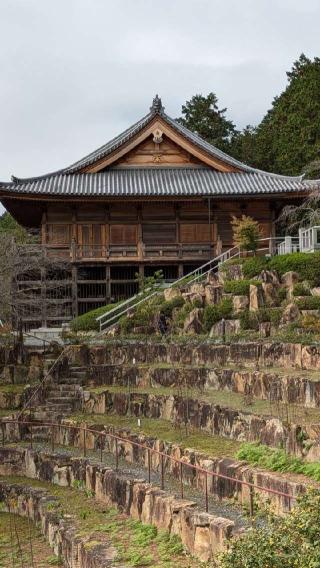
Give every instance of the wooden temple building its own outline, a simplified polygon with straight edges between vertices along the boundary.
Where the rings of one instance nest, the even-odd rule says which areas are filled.
[[[138,290],[137,273],[148,276],[161,268],[166,279],[175,279],[212,258],[218,248],[228,249],[232,244],[231,216],[249,215],[258,220],[265,236],[275,235],[275,220],[284,205],[300,199],[310,188],[310,184],[301,177],[289,177],[259,171],[227,155],[184,127],[166,114],[160,98],[156,96],[148,113],[120,135],[70,166],[53,173],[25,179],[13,177],[11,182],[0,184],[0,199],[3,205],[22,226],[40,229],[42,247],[50,254],[66,260],[69,268],[64,274],[65,284],[64,294],[48,298],[45,306],[33,305],[24,314],[25,328],[43,325],[55,326],[89,310],[132,295]]]

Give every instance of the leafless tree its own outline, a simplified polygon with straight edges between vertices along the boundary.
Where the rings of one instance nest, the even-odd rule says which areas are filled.
[[[29,312],[39,315],[39,321],[44,306],[49,298],[62,297],[66,290],[66,274],[70,268],[69,264],[65,259],[49,254],[44,247],[36,243],[18,244],[12,236],[1,234],[0,239],[0,319],[4,322],[13,322],[18,330],[24,316]]]

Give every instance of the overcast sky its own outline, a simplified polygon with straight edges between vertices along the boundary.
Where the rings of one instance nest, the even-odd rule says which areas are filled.
[[[174,117],[180,115],[181,105],[194,94],[215,91],[221,106],[228,108],[228,116],[240,127],[258,123],[269,107],[274,96],[280,93],[286,85],[286,72],[302,52],[311,57],[320,55],[319,25],[320,19],[320,0],[42,0],[0,0],[0,181],[7,181],[12,174],[19,176],[39,175],[68,165],[102,144],[147,113],[155,93],[159,93],[168,114]]]

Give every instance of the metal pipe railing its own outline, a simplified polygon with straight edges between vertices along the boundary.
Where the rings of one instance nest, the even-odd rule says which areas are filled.
[[[180,487],[181,494],[183,497],[183,472],[185,468],[204,476],[204,487],[206,510],[208,510],[208,478],[225,480],[249,489],[250,499],[250,511],[253,515],[253,508],[254,496],[257,491],[288,500],[288,510],[290,511],[293,502],[297,498],[292,494],[262,486],[258,484],[206,469],[200,466],[189,463],[151,447],[145,444],[111,432],[105,432],[84,426],[80,426],[58,423],[14,420],[2,420],[0,423],[2,431],[2,443],[4,446],[6,440],[5,431],[5,427],[13,425],[20,427],[29,427],[30,431],[30,446],[34,447],[34,428],[38,427],[48,429],[48,435],[47,439],[51,441],[51,448],[54,449],[55,433],[59,432],[63,429],[75,431],[83,435],[83,452],[84,458],[87,454],[87,434],[91,434],[97,437],[100,443],[96,448],[101,458],[102,454],[101,444],[103,438],[113,440],[115,443],[116,470],[119,468],[119,443],[131,444],[132,448],[140,448],[146,452],[148,468],[148,478],[150,482],[151,460],[152,455],[157,456],[161,472],[161,486],[164,490],[165,484],[165,468],[166,462],[170,462],[178,467],[179,473]],[[65,444],[58,444],[69,447],[75,447]],[[19,436],[22,436],[21,431],[19,431]],[[136,454],[132,452],[133,457]]]

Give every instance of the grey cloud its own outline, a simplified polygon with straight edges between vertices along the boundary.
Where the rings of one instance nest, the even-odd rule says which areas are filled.
[[[0,180],[8,180],[11,174],[21,176],[36,175],[68,165],[103,143],[146,113],[156,91],[161,95],[168,114],[178,117],[183,103],[195,93],[216,92],[222,106],[228,106],[228,115],[239,127],[259,122],[274,98],[286,85],[285,72],[302,51],[311,56],[319,55],[318,27],[320,8],[319,0],[309,0],[303,3],[299,0],[190,0],[44,0],[0,0]]]

